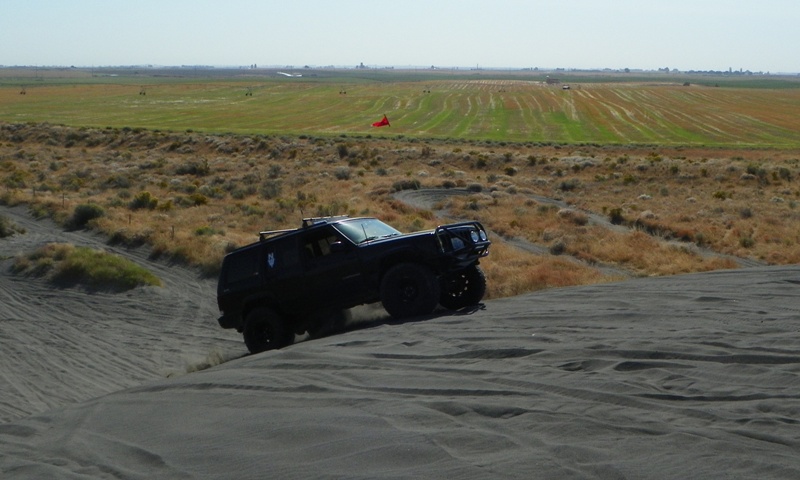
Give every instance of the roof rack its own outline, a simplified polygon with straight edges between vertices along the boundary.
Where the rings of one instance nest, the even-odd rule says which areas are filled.
[[[316,225],[340,220],[348,218],[350,217],[346,215],[342,215],[338,216],[312,217],[302,219],[302,228],[307,228]],[[279,230],[263,231],[259,232],[259,240],[263,242],[268,238],[295,231],[298,229],[281,229]]]
[[[302,227],[305,228],[315,225],[323,223],[328,223],[348,218],[350,217],[346,215],[341,215],[339,216],[313,217],[305,218],[302,221]]]
[[[295,231],[297,229],[283,229],[281,230],[263,231],[259,232],[259,241],[264,241],[268,238],[282,234]]]

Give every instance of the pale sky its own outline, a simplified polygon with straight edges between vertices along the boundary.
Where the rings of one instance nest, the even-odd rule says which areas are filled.
[[[363,62],[366,66],[437,67],[613,69],[745,70],[776,73],[800,73],[800,0],[304,0],[0,0],[0,66],[15,66],[209,65],[220,66],[354,66]]]

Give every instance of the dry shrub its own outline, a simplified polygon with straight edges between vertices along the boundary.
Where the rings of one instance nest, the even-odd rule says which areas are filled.
[[[604,275],[594,268],[564,259],[544,256],[534,256],[501,242],[496,242],[492,244],[490,256],[480,262],[486,275],[488,284],[487,299],[513,296],[528,292],[547,288],[600,283],[616,280]]]
[[[105,215],[105,212],[103,208],[96,204],[91,203],[87,204],[81,204],[76,207],[68,223],[69,227],[78,229],[86,227],[89,222]]]
[[[17,233],[23,233],[26,231],[24,229],[19,227],[11,220],[4,216],[0,215],[0,238],[3,238],[11,236]]]
[[[582,226],[588,224],[589,216],[582,212],[573,209],[567,208],[563,208],[557,211],[558,217],[573,223],[576,225]]]

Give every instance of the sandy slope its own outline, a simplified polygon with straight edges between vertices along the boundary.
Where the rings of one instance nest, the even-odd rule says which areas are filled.
[[[0,239],[0,386],[0,421],[39,412],[171,375],[180,374],[221,357],[244,354],[240,335],[220,329],[216,323],[215,280],[201,280],[194,271],[147,260],[145,251],[130,251],[108,247],[101,238],[82,232],[64,232],[51,222],[32,220],[23,208],[0,207],[0,214],[26,230],[25,234]],[[150,269],[163,281],[164,287],[140,288],[123,294],[88,293],[75,289],[54,289],[40,279],[16,276],[8,273],[15,254],[30,252],[47,242],[64,242],[101,248],[121,253]]]
[[[123,297],[48,290],[35,282],[8,277],[5,259],[0,272],[2,387],[0,400],[7,423],[0,425],[0,477],[5,478],[605,478],[800,478],[800,267],[765,267],[552,290],[492,302],[469,314],[443,316],[402,323],[377,321],[349,332],[235,360],[192,374],[164,379],[164,371],[181,369],[186,359],[218,349],[232,357],[245,351],[238,336],[215,328],[212,286],[177,268],[164,269],[165,290],[141,289]],[[38,402],[37,408],[24,407],[19,398]],[[183,295],[173,282],[187,282]]]

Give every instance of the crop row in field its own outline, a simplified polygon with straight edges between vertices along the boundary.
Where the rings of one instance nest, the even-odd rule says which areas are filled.
[[[570,143],[757,146],[790,147],[800,146],[800,89],[719,88],[670,84],[577,84],[566,90],[560,86],[528,81],[459,79],[394,82],[360,81],[350,78],[337,82],[331,79],[294,81],[224,80],[207,81],[161,81],[144,85],[131,84],[130,80],[104,83],[41,84],[21,92],[18,86],[0,86],[0,120],[14,122],[46,122],[82,126],[140,127],[154,129],[244,133],[333,135],[340,134],[398,134],[410,137],[485,139],[498,141]],[[392,127],[376,130],[370,126],[387,113]]]

